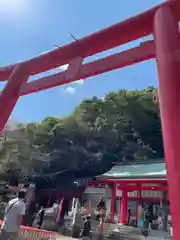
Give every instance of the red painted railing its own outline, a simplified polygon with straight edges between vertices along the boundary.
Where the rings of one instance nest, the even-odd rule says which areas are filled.
[[[28,240],[43,240],[56,239],[56,237],[57,233],[55,232],[39,229],[26,226],[21,225],[23,226],[20,227],[20,232],[19,232],[21,237],[22,237],[23,240],[25,239]],[[0,219],[0,226],[2,225],[2,221]]]

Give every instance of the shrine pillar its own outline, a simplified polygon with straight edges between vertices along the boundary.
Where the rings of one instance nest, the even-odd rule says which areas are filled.
[[[140,200],[136,200],[136,222],[138,222],[139,214],[139,212]]]
[[[141,190],[137,190],[137,197],[140,199],[136,200],[136,222],[138,222],[139,216],[139,208],[141,204],[141,196],[142,198],[141,194]],[[141,184],[137,184],[137,187],[141,187]]]
[[[75,200],[76,202],[75,196],[72,200],[71,211],[72,213],[74,211],[75,205]]]
[[[115,208],[116,194],[116,185],[117,184],[113,183],[112,188],[112,195],[111,199],[110,214],[110,222],[113,223],[114,221],[115,212]]]
[[[60,201],[58,209],[57,217],[56,218],[56,222],[59,223],[61,216],[62,211],[63,207],[64,199],[63,197]]]
[[[174,20],[173,15],[171,11],[168,7],[160,7],[155,14],[154,25],[155,44],[156,50],[157,65],[159,80],[159,101],[162,130],[163,139],[165,155],[165,159],[167,171],[167,177],[169,189],[170,209],[172,217],[173,240],[179,240],[180,232],[180,223],[179,219],[180,215],[180,190],[179,186],[180,180],[180,106],[179,108],[180,100],[180,37],[178,29],[178,23]]]
[[[120,209],[119,222],[120,224],[125,225],[127,223],[127,219],[128,205],[128,191],[125,189],[122,190],[122,195],[120,203]]]

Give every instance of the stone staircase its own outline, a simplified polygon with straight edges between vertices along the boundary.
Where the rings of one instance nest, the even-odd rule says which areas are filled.
[[[104,223],[103,234],[103,238],[106,240],[146,240],[144,239],[153,240],[170,240],[171,238],[167,232],[161,232],[154,230],[150,231],[148,237],[144,237],[141,231],[141,229],[129,226],[122,225],[116,224]],[[92,222],[92,233],[93,239],[98,239],[99,231],[99,223],[97,222]]]
[[[101,234],[100,236],[99,229],[99,222],[93,221],[91,222],[92,234],[92,240],[97,240],[101,239],[108,240],[146,240],[144,239],[153,240],[169,240],[171,239],[166,232],[162,233],[158,231],[154,231],[154,230],[150,232],[148,237],[146,238],[143,236],[141,230],[137,228],[133,227],[116,224],[104,223],[103,232],[102,236]],[[52,220],[52,223],[48,222],[44,225],[46,225],[45,229],[52,230],[52,226],[53,226],[53,230],[57,231],[56,230],[65,236],[67,236],[71,237],[72,235],[72,222],[71,218],[68,218],[66,222],[64,227],[62,229],[55,229],[55,224]],[[56,227],[57,228],[57,224]]]
[[[144,240],[144,238],[141,234],[141,231],[137,228],[135,228],[127,226],[121,226],[117,224],[104,223],[103,232],[103,239],[108,240],[139,240],[143,239]],[[91,223],[92,233],[92,239],[100,239],[99,226],[99,222],[92,221],[94,222]],[[67,236],[71,236],[72,232],[72,225],[69,220],[69,224],[68,224],[65,232],[63,233]]]
[[[104,239],[115,240],[140,240],[142,236],[142,240],[143,239],[145,238],[141,235],[141,233],[140,229],[127,226],[121,226],[117,224],[104,223],[103,232],[103,237]],[[97,237],[99,234],[99,223],[97,222],[93,222],[92,225],[92,234],[94,239],[97,239]]]
[[[121,226],[117,228],[118,230],[119,231],[115,231],[111,232],[109,236],[108,237],[109,240],[136,240],[145,239],[143,235],[142,237],[141,231],[137,228],[132,228],[128,226]]]

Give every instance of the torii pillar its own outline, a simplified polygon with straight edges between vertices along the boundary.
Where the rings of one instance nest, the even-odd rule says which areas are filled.
[[[157,64],[159,79],[159,100],[162,128],[163,140],[164,144],[165,158],[167,170],[167,177],[169,189],[170,209],[172,217],[173,236],[173,240],[180,240],[180,38],[178,28],[178,24],[173,17],[171,10],[167,7],[162,7],[157,10],[155,15],[154,24],[154,29],[156,50]]]

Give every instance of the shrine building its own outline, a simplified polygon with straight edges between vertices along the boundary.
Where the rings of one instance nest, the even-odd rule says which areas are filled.
[[[89,208],[94,209],[97,203],[97,200],[102,196],[105,198],[110,222],[114,222],[115,221],[121,224],[127,224],[127,219],[128,209],[131,209],[132,217],[136,220],[138,220],[138,209],[141,203],[152,209],[154,216],[158,215],[162,208],[166,209],[169,217],[169,211],[168,190],[166,178],[166,169],[164,161],[159,161],[153,162],[146,162],[134,164],[118,165],[114,166],[111,170],[104,174],[95,178],[94,180],[89,181],[87,187],[85,191],[85,196],[88,200]]]

